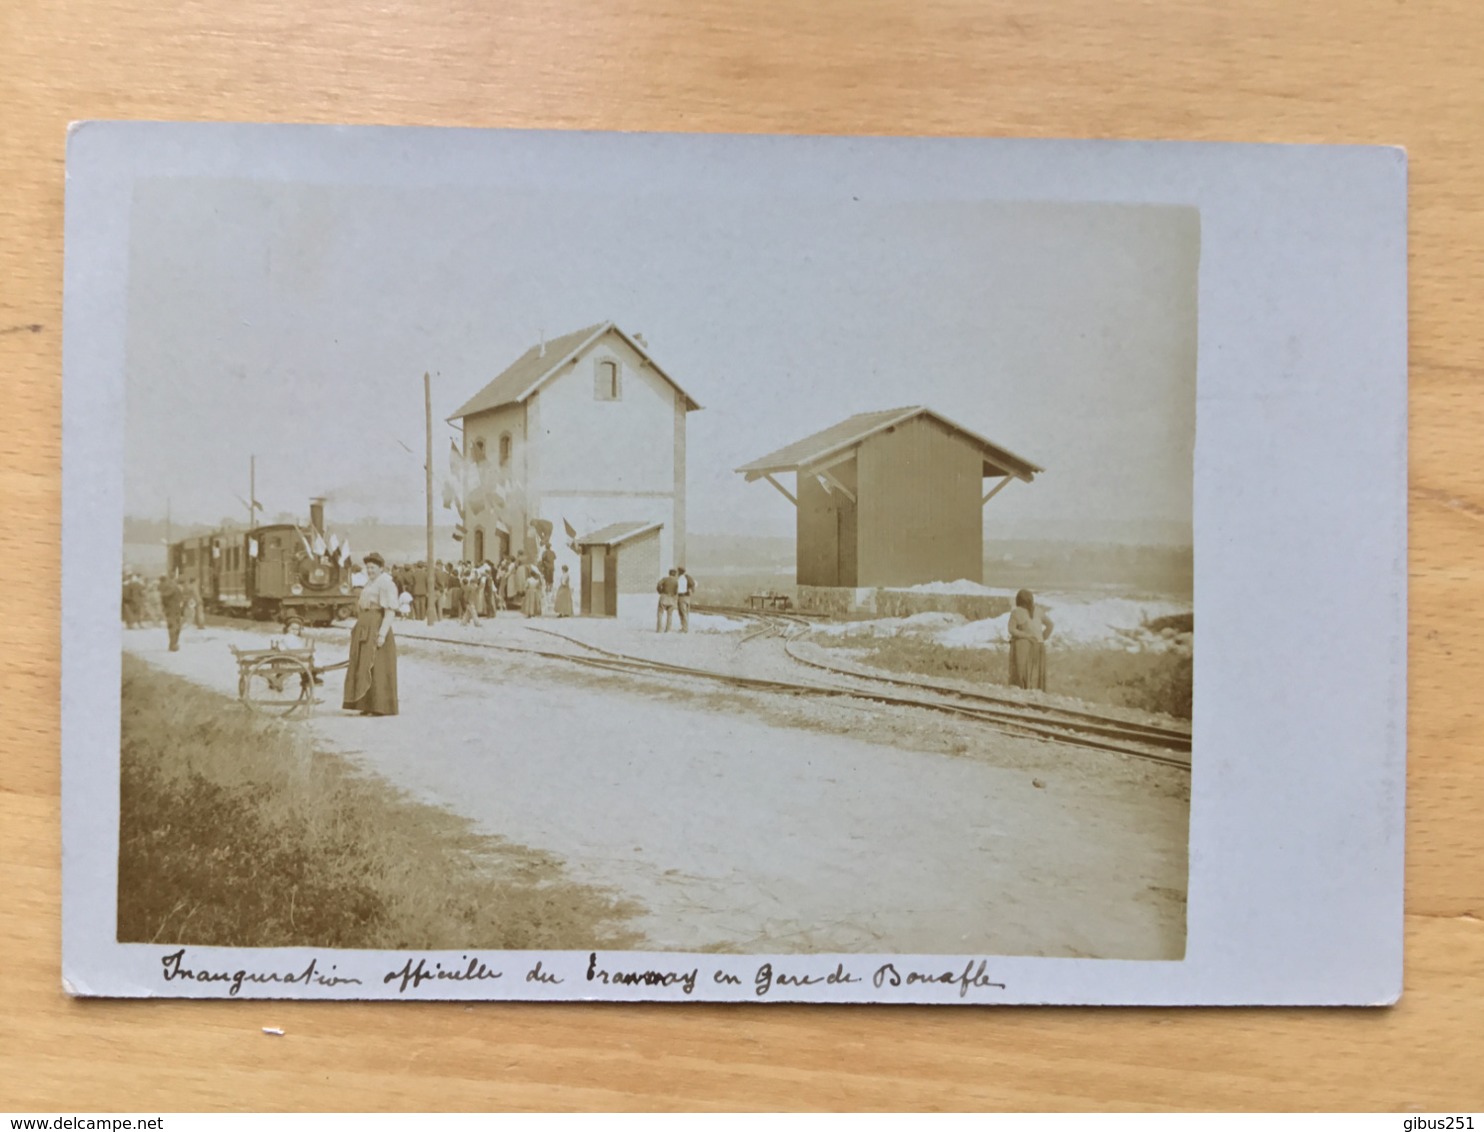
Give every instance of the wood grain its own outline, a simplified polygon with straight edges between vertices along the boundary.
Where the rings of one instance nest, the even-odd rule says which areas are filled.
[[[0,7],[0,366],[8,385],[1,419],[7,648],[0,651],[5,750],[0,801],[1,969],[0,1108],[95,1110],[490,1108],[1369,1108],[1422,1111],[1484,1108],[1484,852],[1484,762],[1479,759],[1484,517],[1484,223],[1480,187],[1484,180],[1484,23],[1475,0],[1200,3],[1121,0],[814,0],[810,4],[536,0],[405,2],[14,0]],[[1411,670],[1406,993],[1387,1011],[1144,1010],[560,1006],[153,1004],[68,1001],[59,988],[58,638],[60,333],[64,126],[87,117],[289,121],[754,132],[1049,136],[1402,143],[1411,151]]]

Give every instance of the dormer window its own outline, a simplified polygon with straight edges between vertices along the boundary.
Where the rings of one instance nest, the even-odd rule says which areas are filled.
[[[507,432],[502,434],[499,440],[499,464],[502,469],[506,467],[510,464],[512,449],[512,438],[510,433]]]
[[[621,395],[619,364],[614,359],[598,359],[596,363],[595,400],[615,401],[620,399]]]

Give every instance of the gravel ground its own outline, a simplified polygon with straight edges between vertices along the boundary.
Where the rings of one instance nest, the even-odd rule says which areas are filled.
[[[341,676],[332,674],[312,725],[320,743],[415,795],[466,815],[485,830],[560,855],[574,878],[611,886],[647,908],[635,925],[654,949],[789,952],[828,951],[1005,954],[1167,959],[1183,955],[1189,775],[1152,764],[1008,735],[954,717],[867,702],[747,692],[708,680],[606,673],[555,660],[417,639],[424,636],[557,652],[581,651],[533,629],[553,630],[611,650],[729,673],[810,682],[775,639],[741,640],[742,631],[656,634],[617,621],[501,616],[478,627],[404,624],[398,628],[401,716],[370,720],[338,710]],[[167,670],[235,695],[236,674],[227,643],[262,645],[267,632],[236,627],[187,630],[180,653],[166,652],[163,629],[124,632],[124,648]],[[321,664],[344,659],[347,633],[315,630]]]

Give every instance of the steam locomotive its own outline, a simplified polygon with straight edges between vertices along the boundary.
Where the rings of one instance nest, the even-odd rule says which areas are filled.
[[[352,580],[352,564],[331,554],[325,543],[323,499],[311,499],[309,530],[294,524],[271,524],[244,530],[221,529],[169,545],[169,569],[182,583],[197,582],[206,610],[283,623],[325,624],[354,616],[357,587]]]

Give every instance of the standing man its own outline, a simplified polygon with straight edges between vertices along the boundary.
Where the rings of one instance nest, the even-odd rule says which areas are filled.
[[[677,596],[677,606],[680,623],[680,632],[688,633],[691,598],[695,588],[694,578],[687,574],[685,567],[681,566],[678,570],[677,583],[678,587]]]
[[[660,580],[657,586],[659,601],[657,609],[656,632],[669,632],[677,605],[678,589],[678,572],[676,568],[671,568],[668,574]]]
[[[179,651],[179,638],[183,621],[185,597],[184,592],[174,579],[162,575],[159,580],[159,595],[162,611],[169,634],[169,652]]]
[[[446,600],[446,583],[444,567],[441,560],[436,560],[429,574],[430,580],[430,588],[427,596],[428,606],[432,620],[436,622],[443,619],[444,607]]]
[[[427,573],[424,562],[418,561],[412,575],[413,617],[419,620],[424,620],[427,615]]]
[[[188,583],[186,590],[186,597],[192,608],[195,628],[201,629],[205,628],[204,602],[199,579],[193,576]]]

